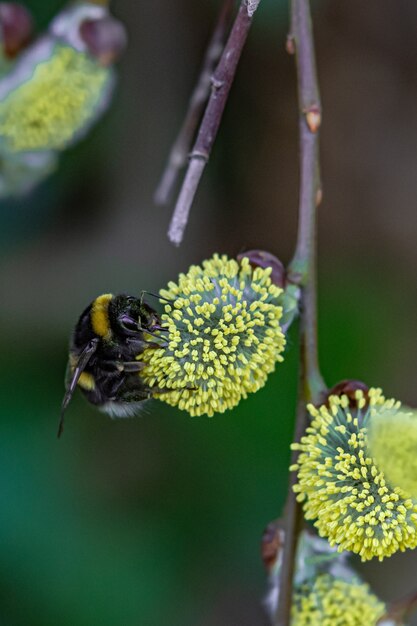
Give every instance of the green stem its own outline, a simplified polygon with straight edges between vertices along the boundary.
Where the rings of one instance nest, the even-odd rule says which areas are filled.
[[[318,132],[321,121],[321,108],[317,78],[309,0],[291,0],[291,31],[288,41],[288,50],[296,52],[298,86],[300,141],[300,184],[298,233],[295,253],[288,269],[288,278],[302,287],[300,319],[301,332],[300,349],[300,378],[299,401],[296,420],[294,441],[299,441],[306,429],[308,422],[306,402],[318,403],[326,388],[319,369],[317,331],[316,270],[316,210],[321,198],[318,151]],[[298,536],[301,527],[302,515],[301,506],[296,500],[293,488],[296,479],[295,475],[291,473],[284,520],[285,540],[279,586],[279,600],[275,617],[275,626],[290,626],[293,587],[293,579]],[[292,462],[296,463],[297,453],[293,452]]]
[[[320,402],[326,390],[326,386],[323,380],[320,370],[318,356],[317,315],[316,269],[314,260],[313,258],[308,271],[308,279],[302,294],[302,311],[301,330],[302,334],[301,357],[304,364],[305,371],[304,384],[304,392],[303,394],[305,402],[312,402],[316,404]]]
[[[283,549],[282,563],[280,573],[278,602],[274,625],[277,626],[289,626],[291,611],[293,591],[293,581],[295,566],[295,559],[298,536],[301,529],[302,518],[301,513],[300,506],[296,499],[293,488],[296,482],[296,475],[292,471],[289,476],[288,494],[285,509],[283,524],[285,539]],[[307,415],[305,406],[304,391],[305,380],[303,363],[301,361],[300,368],[299,393],[299,399],[297,409],[295,432],[295,440],[299,441],[303,434],[307,425]],[[298,452],[293,451],[291,455],[291,464],[296,463]]]
[[[320,399],[320,393],[326,389],[319,370],[317,338],[316,271],[316,208],[321,198],[318,152],[319,129],[321,122],[321,108],[316,69],[310,9],[308,0],[291,0],[291,37],[295,48],[297,64],[299,110],[300,116],[300,187],[298,235],[295,253],[288,272],[289,279],[303,286],[301,321],[303,337],[303,352],[302,357],[305,366],[306,392],[306,400],[315,402]]]

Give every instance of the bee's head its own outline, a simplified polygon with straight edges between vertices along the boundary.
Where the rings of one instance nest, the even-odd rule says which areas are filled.
[[[111,327],[114,333],[120,336],[133,335],[144,330],[151,330],[158,323],[159,319],[155,311],[140,299],[132,296],[124,295],[118,295],[113,298],[109,304],[108,314]]]

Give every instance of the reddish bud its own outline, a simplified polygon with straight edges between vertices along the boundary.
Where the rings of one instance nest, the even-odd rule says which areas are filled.
[[[127,45],[127,34],[125,28],[121,22],[110,16],[107,16],[100,19],[93,20],[93,19],[84,20],[80,25],[79,31],[81,38],[86,45],[88,50],[91,55],[98,59],[99,63],[105,66],[110,65],[120,57]]]
[[[247,257],[251,266],[255,268],[258,267],[265,268],[272,267],[271,279],[274,284],[282,288],[285,286],[286,278],[285,270],[284,266],[279,259],[272,254],[268,252],[260,250],[252,250],[242,253],[237,256],[237,260],[240,261],[244,258]]]
[[[292,34],[288,34],[286,41],[286,50],[288,54],[293,55],[294,55],[296,51],[295,44],[294,36]]]
[[[310,107],[306,112],[306,121],[310,131],[313,133],[317,132],[321,124],[321,112],[318,106],[316,105]]]
[[[284,543],[284,532],[277,521],[275,521],[268,524],[262,536],[261,547],[261,554],[263,562],[267,571],[271,571],[277,560]]]
[[[1,36],[4,53],[11,58],[17,55],[29,42],[31,38],[33,30],[33,22],[32,17],[28,10],[19,3],[7,2],[0,2],[0,20]]]
[[[339,396],[346,395],[349,399],[349,408],[357,408],[356,391],[362,391],[366,400],[368,400],[368,395],[369,387],[364,383],[360,381],[356,380],[351,380],[347,379],[342,381],[337,384],[327,392],[326,397],[326,405],[328,397],[334,395]]]

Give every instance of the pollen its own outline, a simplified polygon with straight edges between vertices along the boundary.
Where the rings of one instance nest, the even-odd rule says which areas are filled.
[[[368,585],[354,579],[348,581],[328,575],[320,575],[315,580],[304,585],[294,594],[292,613],[291,626],[364,626],[375,626],[386,611],[385,605],[370,591]]]
[[[188,273],[180,275],[177,283],[170,282],[167,289],[160,290],[160,297],[169,301],[161,318],[161,339],[159,348],[152,347],[145,350],[143,356],[146,366],[141,374],[148,386],[163,389],[163,393],[153,395],[161,400],[188,412],[193,416],[206,415],[211,416],[216,412],[222,412],[235,406],[251,392],[255,392],[263,386],[276,363],[283,360],[282,352],[285,346],[285,337],[280,324],[282,309],[280,298],[284,291],[271,282],[271,268],[252,268],[247,257],[237,261],[217,254],[199,266],[191,266]]]
[[[380,560],[397,552],[417,547],[417,502],[400,485],[389,482],[382,469],[376,462],[370,450],[368,435],[369,425],[399,410],[402,405],[394,400],[386,400],[380,389],[370,389],[367,403],[361,390],[356,392],[357,408],[351,409],[347,395],[329,397],[328,404],[317,408],[311,405],[307,407],[312,420],[300,442],[292,445],[292,449],[299,451],[298,462],[289,469],[297,472],[298,482],[294,487],[298,501],[302,502],[306,519],[314,521],[320,535],[327,538],[332,546],[359,554],[363,562],[376,557]]]
[[[19,85],[0,102],[0,134],[3,145],[12,152],[63,149],[81,132],[94,116],[96,110],[100,107],[111,78],[111,70],[98,65],[93,59],[69,46],[57,44],[52,51],[50,58],[38,63],[29,79]]]

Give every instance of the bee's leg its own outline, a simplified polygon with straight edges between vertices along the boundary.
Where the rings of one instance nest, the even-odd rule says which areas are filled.
[[[115,367],[121,372],[130,373],[138,373],[144,368],[146,364],[140,361],[119,361],[114,363]]]
[[[151,398],[152,397],[154,393],[167,393],[171,391],[172,391],[172,389],[164,388],[164,389],[156,387],[151,387],[153,388],[149,388],[147,393],[150,395],[147,397]]]
[[[151,395],[154,393],[162,394],[165,393],[169,393],[175,391],[186,391],[184,390],[193,391],[197,391],[198,387],[187,387],[187,386],[179,389],[175,389],[164,387],[165,388],[152,387],[150,390]]]
[[[146,400],[151,399],[153,395],[152,391],[148,386],[137,387],[137,385],[133,385],[130,387],[124,387],[122,391],[119,395],[119,401],[129,403],[136,402],[140,402]]]
[[[61,412],[57,436],[60,438],[62,434],[64,426],[64,417],[65,411],[72,397],[80,377],[97,348],[99,340],[96,338],[89,342],[80,355],[78,356],[77,363],[72,373],[72,377],[66,380],[66,392],[62,403]]]

